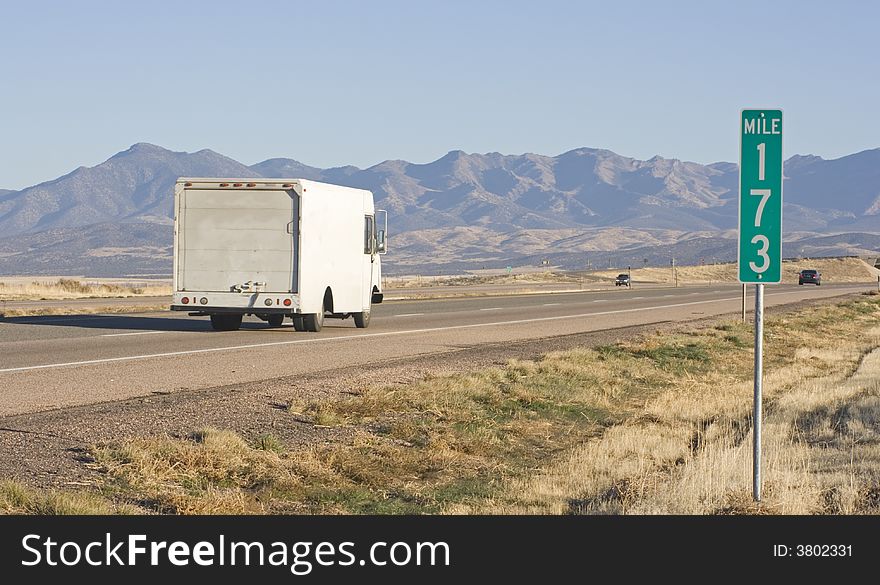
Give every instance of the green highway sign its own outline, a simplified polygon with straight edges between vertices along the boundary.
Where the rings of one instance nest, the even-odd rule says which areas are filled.
[[[740,179],[739,212],[738,273],[740,283],[779,283],[781,279],[783,155],[782,134],[782,109],[766,110],[745,109],[741,111],[740,130]]]

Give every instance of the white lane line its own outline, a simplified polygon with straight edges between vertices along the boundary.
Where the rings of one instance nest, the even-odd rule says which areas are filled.
[[[590,301],[595,303],[598,302],[606,302],[606,299],[597,299],[592,301]]]
[[[642,299],[645,297],[639,296],[637,297],[633,297],[630,299],[635,300]]]
[[[396,317],[402,317],[421,316],[425,314],[423,313],[411,313],[407,314],[400,314],[394,316]]]
[[[499,307],[494,307],[490,308],[484,308],[478,309],[481,311],[488,311],[501,310],[501,308]]]
[[[168,331],[160,331],[144,331],[124,333],[110,334],[103,334],[100,336],[105,337],[127,336],[142,335],[168,333]]]
[[[562,303],[546,303],[541,306],[557,306],[561,304]]]
[[[153,358],[200,354],[234,350],[338,341],[366,338],[380,337],[496,326],[592,317],[597,316],[660,310],[670,308],[734,301],[739,301],[741,296],[679,303],[664,305],[569,315],[484,323],[373,333],[360,334],[310,339],[304,339],[201,349],[108,358],[0,369],[0,373],[7,373],[72,366],[100,364]],[[772,296],[797,294],[802,291],[796,291],[765,293],[765,296]]]

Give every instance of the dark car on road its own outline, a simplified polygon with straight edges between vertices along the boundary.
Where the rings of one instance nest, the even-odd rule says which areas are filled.
[[[616,277],[615,282],[615,286],[630,286],[630,276],[625,273],[621,273]]]
[[[798,284],[802,285],[806,283],[811,284],[821,285],[821,274],[816,270],[807,269],[799,272],[798,277]]]

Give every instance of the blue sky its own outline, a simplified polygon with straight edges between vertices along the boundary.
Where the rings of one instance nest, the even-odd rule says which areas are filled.
[[[786,155],[810,153],[832,158],[880,146],[880,77],[877,63],[880,4],[871,2],[554,2],[458,2],[299,2],[156,1],[0,2],[0,188],[20,188],[102,161],[136,142],[150,142],[175,150],[213,149],[250,165],[271,157],[290,157],[315,166],[372,165],[390,157],[425,163],[450,151],[557,154],[581,146],[600,147],[645,160],[656,154],[704,163],[737,159],[739,109],[750,105],[785,109]]]

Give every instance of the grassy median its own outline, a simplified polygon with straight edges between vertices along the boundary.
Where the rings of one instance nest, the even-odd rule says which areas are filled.
[[[102,478],[96,494],[87,495],[98,511],[127,512],[134,506],[146,513],[662,513],[707,514],[778,513],[880,513],[880,357],[879,296],[867,297],[768,318],[765,327],[765,498],[759,507],[751,502],[752,327],[732,321],[678,333],[664,331],[612,345],[550,354],[535,362],[518,361],[470,374],[429,378],[414,384],[371,388],[354,396],[286,405],[290,423],[334,427],[336,439],[305,447],[287,447],[271,434],[247,438],[219,429],[194,430],[188,437],[140,437],[93,447],[91,457]],[[8,497],[9,486],[0,490],[0,510],[51,513],[51,499],[44,495]],[[82,509],[68,506],[57,511],[67,513]]]

